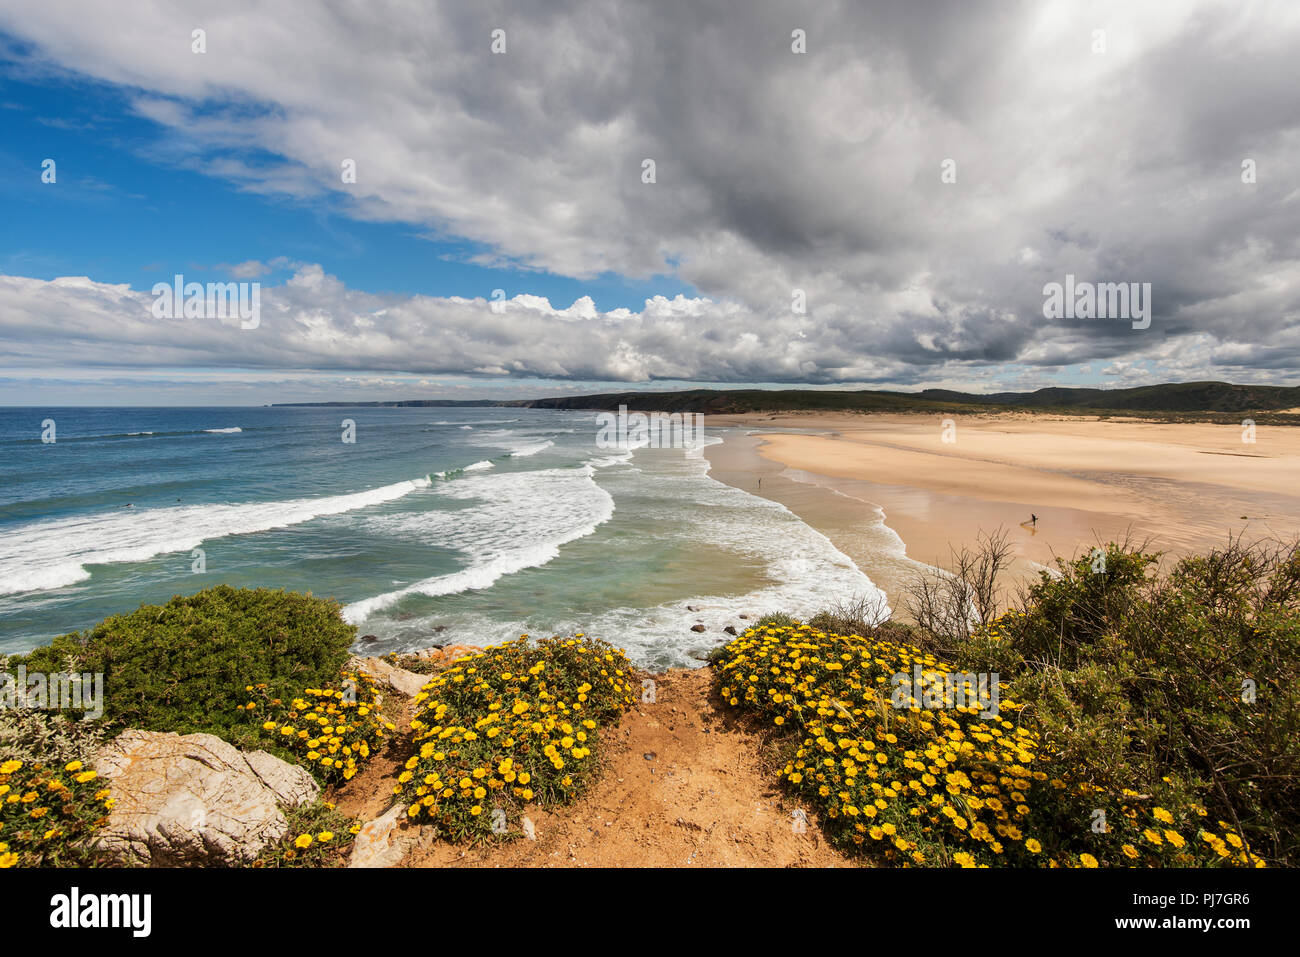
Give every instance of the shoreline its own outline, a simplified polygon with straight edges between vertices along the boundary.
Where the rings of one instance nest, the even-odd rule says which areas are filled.
[[[1121,422],[1025,414],[1012,417],[776,413],[707,417],[706,426],[740,429],[706,451],[713,478],[784,505],[843,550],[886,593],[897,615],[904,581],[926,566],[946,567],[951,549],[974,545],[981,534],[1004,529],[1014,551],[1005,586],[1032,579],[1038,571],[1111,540],[1144,543],[1171,559],[1226,543],[1228,536],[1287,539],[1300,533],[1300,495],[1290,494],[1291,476],[1300,471],[1300,432],[1282,428],[1260,429],[1257,444],[1243,444],[1239,427]],[[942,418],[954,418],[956,442],[942,442]]]

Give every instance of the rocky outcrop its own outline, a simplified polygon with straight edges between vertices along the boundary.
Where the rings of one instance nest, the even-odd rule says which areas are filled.
[[[408,697],[413,697],[429,679],[428,675],[414,672],[392,665],[380,658],[353,658],[345,665],[345,670],[359,670],[375,679],[378,683]]]
[[[457,659],[469,655],[481,653],[484,649],[478,646],[457,643],[440,647],[436,646],[413,653],[413,657],[427,660],[438,666],[445,667]]]
[[[316,799],[321,789],[305,769],[287,763],[263,751],[243,752],[214,735],[126,730],[102,750],[94,762],[96,770],[110,782],[115,803],[106,824],[97,833],[96,844],[101,850],[125,863],[158,866],[230,866],[251,862],[267,844],[281,840],[289,827],[281,807],[294,807]]]
[[[401,805],[394,805],[383,815],[364,824],[355,837],[348,863],[348,868],[372,868],[396,866],[419,839],[419,830],[413,827],[403,827],[403,820],[406,816],[406,808]]]
[[[414,697],[429,680],[430,675],[403,668],[378,657],[354,657],[345,666],[345,670],[359,670],[371,676],[380,684],[408,697]],[[410,658],[428,662],[438,670],[446,667],[459,658],[478,653],[484,650],[478,646],[454,644],[444,647],[433,647],[414,652],[396,659]]]

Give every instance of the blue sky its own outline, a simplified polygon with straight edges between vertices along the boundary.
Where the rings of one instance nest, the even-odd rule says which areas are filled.
[[[545,296],[560,308],[587,294],[599,309],[640,308],[649,295],[696,295],[692,287],[669,275],[633,282],[611,273],[582,281],[539,270],[483,267],[466,261],[483,247],[463,242],[431,240],[420,225],[361,221],[350,215],[346,200],[335,195],[309,201],[245,191],[232,183],[186,168],[161,126],[132,112],[127,94],[109,85],[66,76],[19,79],[12,65],[0,75],[0,194],[6,215],[0,221],[0,272],[50,279],[79,274],[107,283],[127,283],[136,288],[152,285],[158,274],[181,273],[198,282],[228,278],[223,265],[281,257],[318,264],[353,288],[375,292],[467,297],[488,296],[494,290]],[[49,156],[57,161],[57,190],[40,181],[41,162]],[[264,282],[284,277],[285,270],[265,274]]]

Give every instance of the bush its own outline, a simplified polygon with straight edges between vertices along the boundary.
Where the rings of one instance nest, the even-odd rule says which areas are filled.
[[[53,765],[60,765],[92,755],[103,745],[104,729],[92,721],[71,721],[64,714],[17,708],[0,708],[0,764],[15,759],[29,763],[40,761]]]
[[[129,614],[110,617],[88,631],[64,635],[26,655],[10,659],[9,670],[25,664],[28,671],[104,673],[104,722],[111,727],[127,727],[183,733],[211,732],[235,743],[248,743],[257,736],[244,717],[245,687],[264,685],[268,696],[288,699],[303,687],[335,685],[357,630],[340,619],[338,603],[300,594],[268,589],[237,589],[222,585],[185,597],[177,596],[163,606],[145,605]]]
[[[828,609],[821,611],[807,621],[813,629],[844,635],[871,635],[888,617],[888,606],[882,592],[871,596],[856,596],[850,599],[837,602]],[[782,624],[792,624],[787,621]]]
[[[758,619],[754,627],[764,627],[768,626],[781,627],[786,627],[798,624],[796,620],[789,615],[783,612],[773,612],[764,615]]]
[[[249,686],[244,689],[254,698],[245,705],[246,717],[257,723],[271,750],[279,752],[289,760],[304,764],[322,783],[329,784],[349,781],[385,742],[386,734],[395,731],[395,725],[382,715],[377,687],[372,678],[365,673],[348,671],[342,674],[342,688],[307,688],[286,705],[281,699],[270,697],[265,686]]]
[[[256,868],[322,867],[344,867],[353,843],[362,826],[362,821],[345,817],[332,802],[318,800],[286,811],[289,827],[287,833],[279,842],[267,846],[249,866]]]
[[[1022,609],[1000,617],[996,629],[975,634],[966,649],[963,667],[998,668],[1013,678],[1013,694],[1026,702],[1050,747],[1053,766],[1105,794],[1125,797],[1130,808],[1159,804],[1177,816],[1207,817],[1212,832],[1232,832],[1273,862],[1294,863],[1300,855],[1300,612],[1300,551],[1295,547],[1230,541],[1226,547],[1179,561],[1166,576],[1156,574],[1157,557],[1112,544],[1095,554],[1059,564],[1058,576],[1044,574],[1028,592]],[[1068,820],[1102,809],[1110,821],[1128,818],[1122,802],[1097,802],[1069,811]],[[1213,847],[1217,856],[1240,857],[1238,845],[1226,837]]]
[[[459,660],[429,681],[415,699],[418,711],[411,725],[417,751],[406,764],[393,791],[408,803],[409,819],[437,824],[442,834],[454,840],[502,833],[524,804],[566,802],[579,793],[595,774],[601,730],[632,703],[631,665],[621,650],[580,634],[570,639],[552,638],[531,642],[525,637]]]
[[[1239,835],[1221,822],[1214,832],[1201,826],[1206,809],[1190,805],[1172,810],[1130,789],[1109,795],[1059,765],[1037,731],[1025,725],[1024,705],[1000,693],[996,716],[979,703],[936,702],[894,676],[913,677],[916,667],[973,693],[972,678],[916,647],[877,636],[837,636],[805,625],[753,628],[726,645],[715,675],[722,699],[787,731],[793,751],[781,774],[786,787],[818,809],[830,841],[893,863],[940,866],[1021,865],[1046,866],[1259,864]],[[1095,832],[1089,810],[1103,803],[1115,809],[1106,831]]]
[[[0,763],[0,869],[16,866],[87,866],[95,863],[87,844],[95,829],[103,824],[112,806],[112,799],[104,782],[79,759],[52,765],[39,761],[11,758]]]

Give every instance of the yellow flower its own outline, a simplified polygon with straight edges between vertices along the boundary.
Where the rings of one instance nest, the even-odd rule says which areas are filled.
[[[1029,838],[1025,843],[1026,848],[1032,853],[1038,854],[1037,853],[1041,852],[1041,846],[1040,842],[1033,838]]]
[[[1080,855],[1080,860],[1084,868],[1098,868],[1098,861],[1094,856],[1088,853],[1084,853]]]
[[[84,765],[80,760],[73,760],[65,765],[65,771],[70,772],[76,772],[81,770]]]
[[[0,765],[0,774],[8,775],[14,773],[23,766],[23,762],[15,759],[7,761]]]
[[[295,846],[301,849],[304,849],[310,846],[313,842],[313,836],[310,834],[301,834],[294,841]]]
[[[319,842],[326,843],[332,840],[335,835],[329,831],[322,831],[317,835],[317,839]]]

